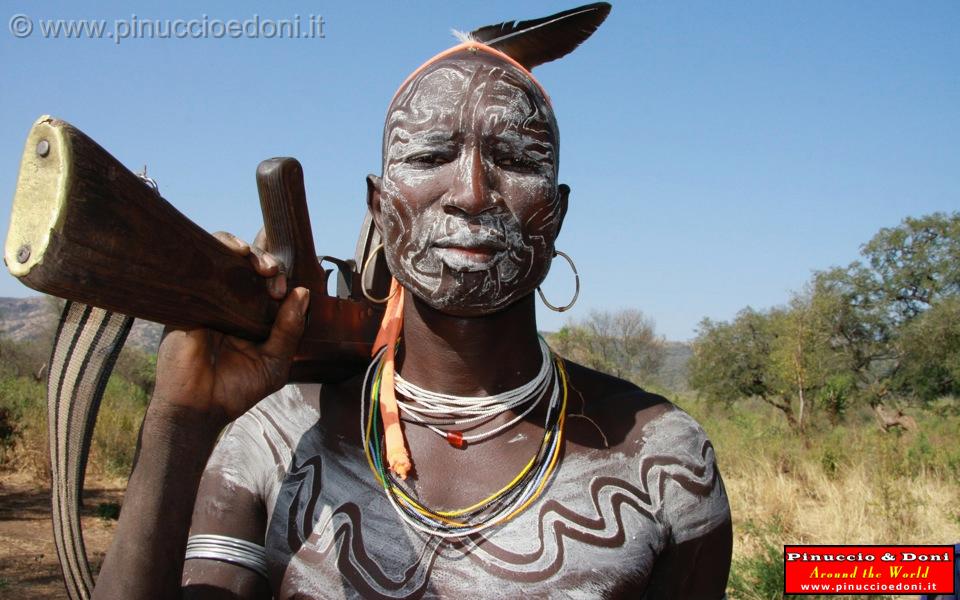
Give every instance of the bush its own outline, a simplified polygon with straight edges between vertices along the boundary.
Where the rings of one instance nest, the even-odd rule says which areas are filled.
[[[5,464],[7,454],[13,446],[16,440],[17,429],[15,425],[16,420],[13,416],[12,412],[8,407],[0,406],[0,465]]]
[[[131,471],[136,451],[139,429],[143,419],[148,401],[147,395],[142,388],[118,376],[111,376],[103,397],[94,433],[92,448],[92,454],[100,468],[108,475],[118,477],[127,477]]]
[[[127,373],[139,377],[135,384],[118,374],[111,376],[103,396],[91,447],[90,470],[117,477],[126,477],[130,472],[136,449],[138,433],[148,402],[148,393],[145,388],[152,386],[152,368],[155,358],[133,354]],[[38,381],[31,375],[16,375],[27,363],[15,363],[11,365],[4,363],[5,374],[0,376],[0,467],[22,469],[40,479],[49,479],[50,454],[48,449],[45,381]],[[18,356],[30,356],[30,351]],[[13,346],[4,345],[7,350]]]
[[[841,422],[845,417],[852,398],[856,391],[856,382],[851,373],[843,373],[828,377],[824,385],[819,391],[816,398],[818,407],[825,411],[829,416],[831,423],[835,425]]]
[[[123,348],[115,365],[113,373],[140,388],[148,399],[152,395],[155,382],[156,360],[156,354],[152,354],[128,345]]]
[[[761,550],[755,554],[734,560],[731,571],[728,589],[731,597],[743,600],[767,600],[784,598],[785,576],[783,554],[783,547],[771,540],[770,534],[762,532]]]
[[[49,477],[49,455],[46,428],[45,384],[39,382],[30,377],[8,375],[0,377],[0,409],[5,415],[5,429],[8,433],[0,443],[0,466],[15,466],[42,478]]]
[[[52,339],[42,342],[20,342],[0,337],[0,377],[12,376],[17,377],[30,377],[40,380],[45,380],[45,366],[49,359],[52,348]]]

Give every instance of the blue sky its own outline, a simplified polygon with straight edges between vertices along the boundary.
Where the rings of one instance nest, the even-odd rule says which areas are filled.
[[[557,246],[575,258],[583,280],[580,302],[563,316],[541,307],[538,317],[542,329],[553,329],[594,309],[641,308],[670,340],[690,339],[701,318],[729,319],[743,306],[766,307],[782,303],[818,269],[850,262],[873,233],[910,215],[960,210],[960,2],[619,2],[597,34],[570,56],[535,70],[554,102],[561,130],[561,179],[572,187],[571,207]],[[423,60],[454,43],[448,29],[541,16],[573,6],[571,2],[415,2],[274,2],[264,9],[242,1],[199,7],[196,3],[166,2],[162,7],[105,1],[90,9],[63,2],[3,2],[0,37],[0,213],[6,222],[26,132],[36,117],[46,112],[73,122],[135,171],[147,164],[167,199],[207,230],[226,229],[250,239],[261,223],[253,171],[260,160],[277,155],[295,156],[303,163],[318,252],[350,257],[365,207],[363,176],[380,170],[379,142],[385,108],[399,82]],[[39,19],[131,20],[138,19],[282,19],[324,17],[324,39],[42,39]],[[544,288],[555,305],[565,302],[572,290],[571,274],[560,260]],[[9,19],[25,14],[35,23],[33,36],[18,40],[9,32]],[[5,272],[0,277],[0,297],[33,294]]]

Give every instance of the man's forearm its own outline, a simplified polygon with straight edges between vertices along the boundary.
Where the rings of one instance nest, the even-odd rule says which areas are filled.
[[[140,455],[129,481],[116,533],[100,573],[93,598],[179,598],[185,549],[195,498],[202,473],[222,425],[221,421],[187,408],[171,406],[155,396],[145,420]]]

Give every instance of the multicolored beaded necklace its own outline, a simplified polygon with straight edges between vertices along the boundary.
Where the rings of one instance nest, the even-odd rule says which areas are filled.
[[[385,352],[384,348],[376,356],[369,367],[364,381],[361,399],[361,434],[367,459],[377,480],[381,484],[388,499],[403,521],[413,528],[431,535],[447,538],[466,536],[506,523],[527,508],[541,495],[557,465],[561,448],[567,400],[567,377],[562,359],[550,353],[553,379],[544,430],[544,437],[537,452],[511,482],[485,499],[465,508],[448,511],[433,511],[416,500],[413,493],[402,485],[384,464],[379,404]]]

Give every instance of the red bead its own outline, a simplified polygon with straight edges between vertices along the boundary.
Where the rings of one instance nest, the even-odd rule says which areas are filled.
[[[447,431],[446,434],[446,438],[448,442],[452,446],[456,448],[461,449],[465,447],[466,443],[463,437],[463,433],[459,431]]]

